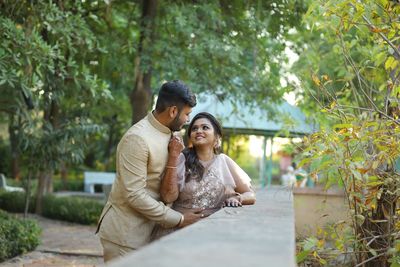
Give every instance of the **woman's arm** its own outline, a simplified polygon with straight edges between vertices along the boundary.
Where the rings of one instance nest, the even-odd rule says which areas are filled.
[[[255,203],[256,199],[255,192],[250,188],[251,191],[248,191],[241,194],[241,204],[244,205],[253,205]]]
[[[174,137],[172,137],[168,147],[169,153],[168,159],[161,182],[160,192],[161,200],[165,203],[172,203],[178,198],[179,192],[178,178],[177,167],[181,159],[180,157],[185,157],[179,154],[183,148],[182,142]]]
[[[225,155],[225,157],[228,167],[236,185],[235,192],[239,193],[227,199],[227,204],[230,203],[235,202],[234,199],[242,205],[251,205],[255,203],[256,199],[255,193],[251,186],[250,181],[250,177],[240,168],[241,167],[229,157]]]

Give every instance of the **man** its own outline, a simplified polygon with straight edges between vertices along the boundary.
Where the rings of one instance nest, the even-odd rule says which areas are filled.
[[[182,227],[198,220],[203,216],[197,212],[182,214],[169,208],[160,201],[159,193],[161,174],[167,166],[168,149],[176,149],[177,138],[172,136],[172,132],[180,130],[189,119],[189,115],[192,109],[196,104],[196,99],[187,86],[178,80],[165,83],[161,86],[155,110],[150,113],[143,119],[134,125],[127,131],[118,144],[116,162],[116,178],[114,182],[107,202],[100,217],[97,232],[103,247],[105,262],[121,256],[142,246],[149,242],[150,236],[155,224],[158,223],[167,228],[178,226]]]

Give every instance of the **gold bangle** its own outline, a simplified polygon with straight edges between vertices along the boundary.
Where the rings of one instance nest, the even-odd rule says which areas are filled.
[[[174,166],[167,166],[164,168],[176,169],[178,167]]]
[[[184,215],[181,215],[181,218],[179,222],[177,227],[182,227],[184,220]]]

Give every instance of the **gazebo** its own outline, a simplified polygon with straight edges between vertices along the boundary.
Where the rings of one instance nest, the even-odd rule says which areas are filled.
[[[272,104],[272,110],[275,112],[273,117],[267,111],[256,106],[252,107],[241,102],[234,102],[230,100],[221,98],[215,95],[211,95],[199,94],[197,104],[193,109],[190,117],[194,117],[198,112],[209,112],[219,119],[222,124],[225,135],[238,134],[263,136],[263,145],[262,164],[260,164],[260,181],[263,188],[266,184],[270,187],[272,179],[272,146],[274,137],[299,137],[310,134],[315,131],[315,127],[307,121],[305,116],[298,107],[291,105],[285,101],[278,104]],[[267,158],[267,140],[269,139],[271,143],[271,149]]]

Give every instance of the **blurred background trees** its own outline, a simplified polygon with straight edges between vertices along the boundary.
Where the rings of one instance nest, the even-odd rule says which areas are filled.
[[[25,183],[27,189],[34,189],[36,209],[40,213],[42,196],[53,190],[53,185],[66,188],[68,180],[81,176],[84,170],[114,171],[115,148],[124,131],[151,110],[157,90],[165,80],[181,79],[197,93],[215,94],[222,98],[245,102],[268,110],[273,102],[278,102],[288,95],[295,96],[299,106],[319,123],[322,131],[304,140],[301,149],[305,151],[300,165],[307,165],[328,184],[339,184],[345,187],[352,213],[350,232],[335,232],[336,243],[321,238],[305,245],[299,259],[319,264],[333,263],[341,255],[355,255],[349,260],[359,265],[382,266],[399,261],[398,214],[399,179],[397,161],[400,151],[398,134],[399,102],[399,22],[400,6],[397,1],[383,0],[371,1],[339,0],[321,1],[295,0],[263,1],[220,0],[216,1],[162,0],[44,1],[22,1],[0,0],[0,172]],[[225,143],[226,150],[254,177],[254,170],[249,163],[253,159],[244,148],[248,146],[248,137],[232,137],[233,144]],[[54,184],[53,177],[60,177],[62,182]]]
[[[1,0],[0,5],[0,107],[2,165],[0,171],[11,177],[32,177],[38,180],[38,199],[52,190],[52,176],[56,174],[66,180],[69,172],[79,172],[87,168],[113,171],[115,147],[123,132],[133,123],[145,116],[152,106],[154,95],[165,80],[180,79],[189,85],[196,93],[207,92],[233,99],[257,103],[267,108],[270,101],[279,101],[286,90],[281,81],[285,70],[282,66],[287,62],[286,43],[294,29],[301,27],[301,17],[308,6],[302,1],[172,1],[15,1]],[[40,212],[40,200],[36,210]]]

